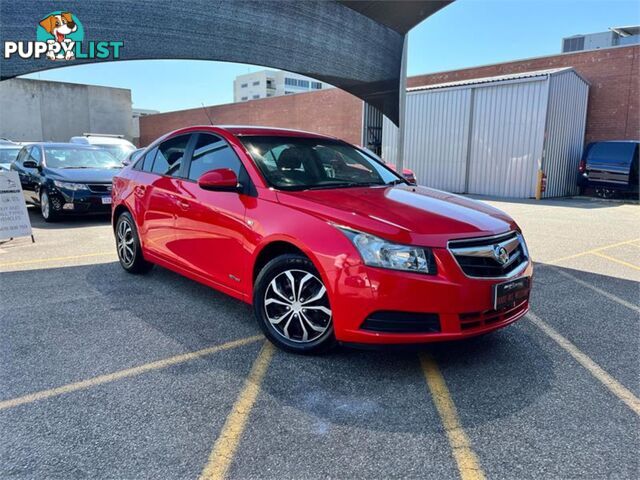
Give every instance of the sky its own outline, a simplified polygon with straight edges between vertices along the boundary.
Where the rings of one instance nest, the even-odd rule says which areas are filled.
[[[611,26],[640,25],[640,0],[457,0],[417,26],[410,32],[408,58],[408,76],[436,72],[560,53],[562,37],[578,34],[605,31]],[[133,107],[158,110],[163,112],[233,102],[233,79],[238,75],[263,69],[265,67],[218,62],[173,60],[145,60],[141,61],[125,61],[68,67],[24,76],[31,78],[127,88],[132,89]]]

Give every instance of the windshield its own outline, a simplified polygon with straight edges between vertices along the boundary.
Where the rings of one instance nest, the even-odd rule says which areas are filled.
[[[6,164],[11,163],[15,160],[19,152],[22,147],[19,146],[14,148],[0,148],[0,163]]]
[[[270,137],[250,136],[240,138],[246,147],[270,186],[280,189],[291,190],[338,188],[405,183],[399,176],[361,151],[341,141],[320,139],[291,137]]]
[[[119,161],[122,161],[131,151],[135,150],[135,147],[128,145],[106,144],[94,144],[94,146],[101,148],[108,151],[110,153]]]
[[[122,164],[111,154],[107,150],[96,149],[65,147],[45,147],[45,155],[47,168],[96,168],[100,169],[121,168]]]

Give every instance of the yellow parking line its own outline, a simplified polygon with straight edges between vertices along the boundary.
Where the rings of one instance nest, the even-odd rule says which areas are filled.
[[[552,339],[561,347],[566,351],[594,377],[599,381],[612,393],[623,402],[636,414],[640,417],[640,400],[630,391],[581,351],[572,343],[549,325],[530,311],[527,315],[529,320]]]
[[[444,379],[435,361],[429,356],[421,353],[420,358],[422,369],[436,407],[445,430],[462,480],[481,480],[485,478],[484,474],[477,458],[471,447],[470,441],[460,424],[456,408]]]
[[[274,348],[271,342],[266,342],[255,361],[242,389],[225,422],[220,434],[213,447],[207,463],[200,476],[200,480],[223,479],[226,475],[238,446],[249,416],[259,393],[263,379],[273,356]]]
[[[554,264],[568,260],[599,252],[603,250],[633,243],[634,242],[640,241],[640,239],[633,239],[615,243],[592,249],[575,254],[563,257],[546,262],[542,262],[545,264]]]
[[[135,367],[118,371],[108,374],[102,375],[85,380],[68,384],[58,387],[33,393],[8,400],[0,401],[0,410],[6,409],[56,396],[73,392],[108,383],[125,378],[139,375],[150,371],[157,370],[207,356],[217,352],[242,346],[260,340],[264,336],[258,335],[232,341],[184,354],[174,356]]]
[[[58,257],[54,257],[39,259],[34,259],[22,261],[13,262],[5,263],[0,263],[0,268],[5,267],[12,266],[25,265],[50,262],[70,260],[93,257],[100,256],[115,255],[116,254],[115,250],[108,252],[103,252],[87,254],[71,256]]]
[[[602,253],[600,252],[594,252],[593,254],[600,257],[619,264],[638,270],[640,270],[640,266],[618,259]]]

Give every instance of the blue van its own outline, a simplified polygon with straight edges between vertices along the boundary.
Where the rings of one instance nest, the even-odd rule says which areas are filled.
[[[603,141],[590,143],[585,150],[579,166],[578,183],[582,194],[587,189],[594,189],[597,195],[604,197],[610,197],[619,192],[638,194],[639,190],[639,176],[638,159],[640,141]]]

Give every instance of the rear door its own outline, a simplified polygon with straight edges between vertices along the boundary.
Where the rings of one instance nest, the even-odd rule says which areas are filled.
[[[197,181],[202,174],[208,171],[221,168],[228,168],[234,171],[243,185],[249,186],[249,177],[240,160],[231,147],[221,138],[213,134],[200,133],[195,143],[186,174],[186,178],[178,181],[177,201],[178,209],[176,225],[175,252],[186,268],[218,284],[236,291],[241,291],[246,287],[243,283],[252,280],[246,278],[248,254],[244,247],[246,237],[252,233],[245,221],[246,202],[253,200],[250,196],[236,192],[218,192],[203,190],[198,186]]]
[[[175,234],[175,222],[177,214],[176,195],[178,182],[184,166],[183,161],[192,136],[188,134],[170,138],[158,146],[152,159],[145,158],[145,163],[149,160],[150,170],[147,181],[138,183],[134,188],[134,192],[141,216],[140,228],[145,250],[173,263],[177,263],[174,246]]]

